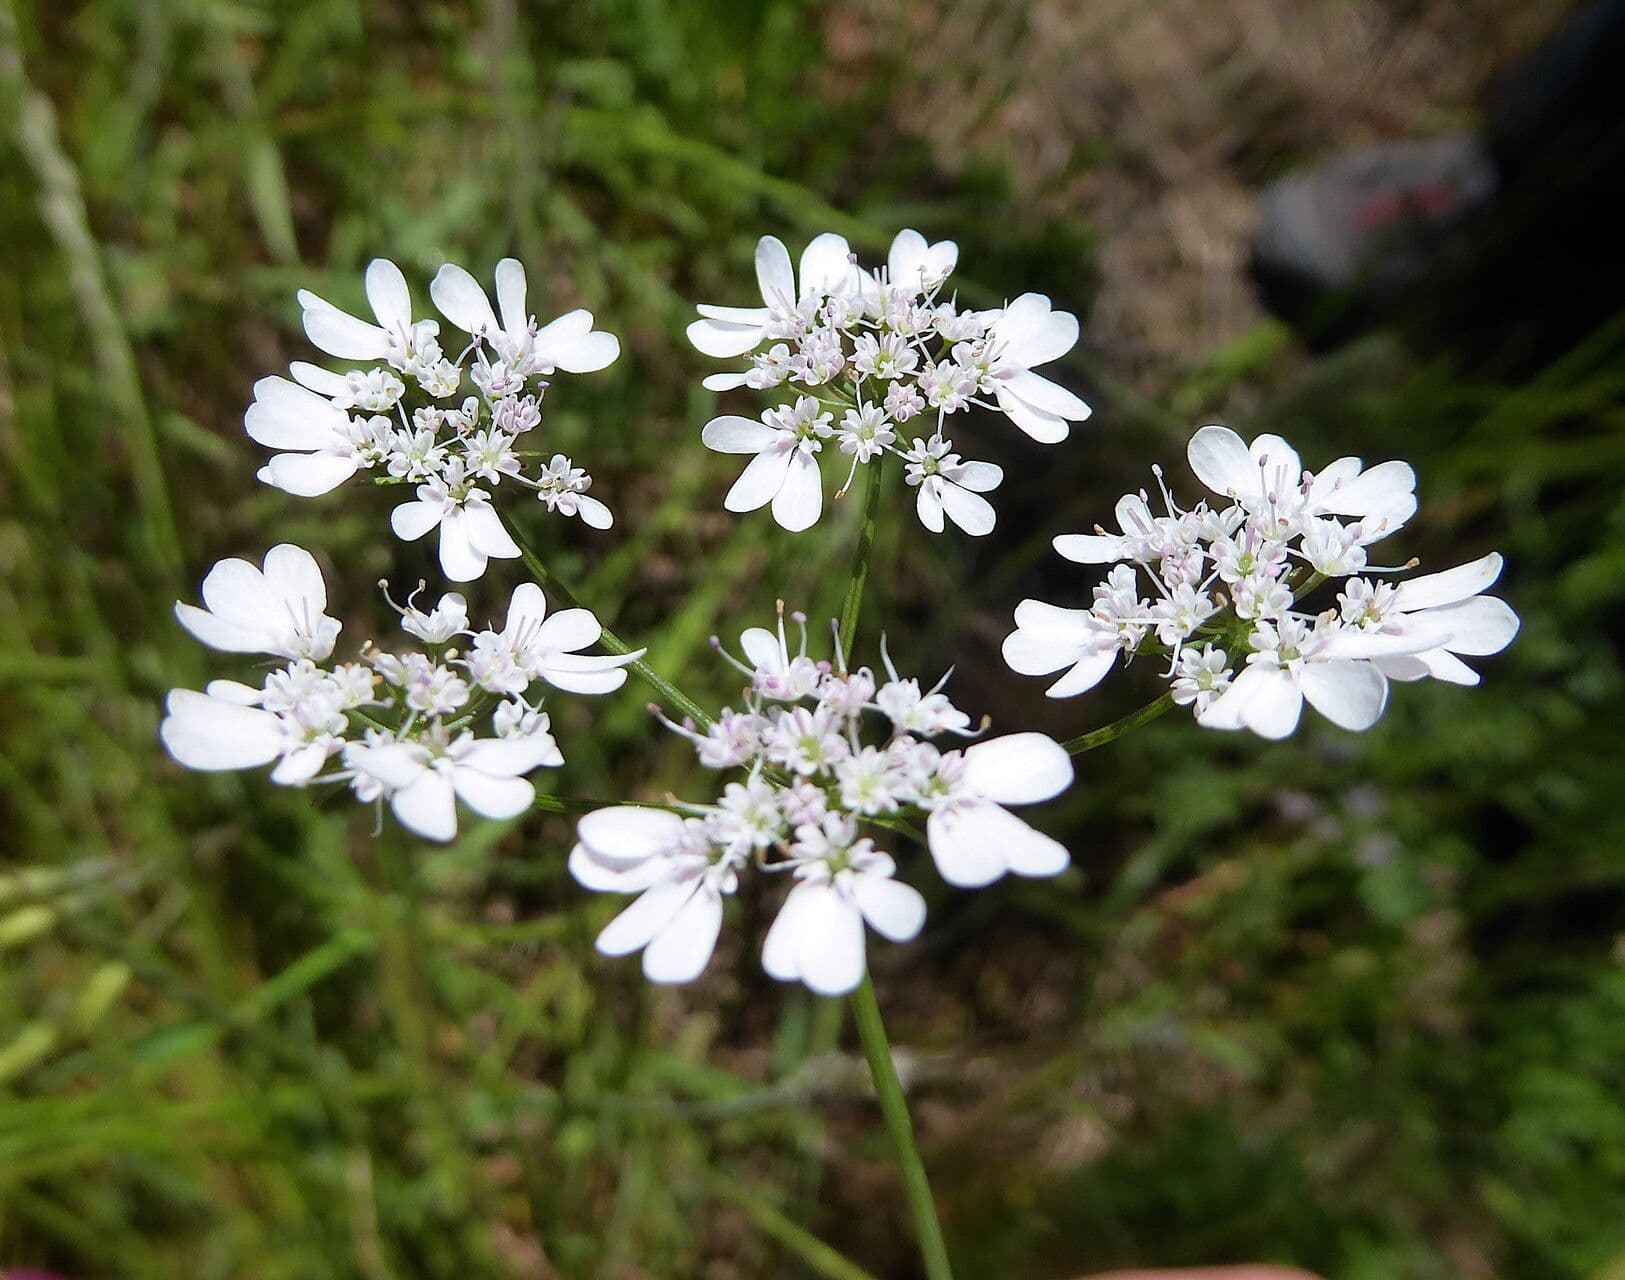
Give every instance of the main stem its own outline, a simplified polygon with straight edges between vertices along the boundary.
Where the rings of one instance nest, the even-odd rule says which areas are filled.
[[[1061,744],[1069,754],[1076,755],[1104,745],[1158,718],[1174,706],[1172,692],[1164,694],[1152,702],[1098,729],[1073,738]]]
[[[866,976],[850,998],[860,1037],[871,1072],[881,1112],[896,1149],[906,1197],[913,1218],[927,1280],[952,1280],[952,1272],[935,1205],[870,977]]]
[[[521,531],[504,515],[503,523],[520,548],[523,562],[544,590],[569,607],[584,608],[570,587],[551,571]],[[712,726],[712,718],[695,702],[640,657],[628,666],[673,707],[692,720],[703,730]],[[605,648],[619,655],[631,653],[634,649],[605,626],[601,631],[601,640]]]
[[[881,490],[880,473],[885,460],[882,454],[866,467],[864,507],[858,542],[854,554],[851,577],[840,616],[839,635],[842,659],[850,664],[863,597],[868,577],[878,521],[879,497]]]

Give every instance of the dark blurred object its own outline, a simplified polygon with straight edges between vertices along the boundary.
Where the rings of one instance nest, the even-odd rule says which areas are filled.
[[[1563,348],[1619,307],[1625,272],[1619,246],[1620,202],[1625,195],[1625,0],[1600,0],[1586,7],[1497,81],[1489,93],[1482,136],[1396,142],[1349,152],[1283,179],[1264,191],[1252,270],[1265,305],[1298,328],[1312,346],[1329,347],[1380,324],[1395,324],[1418,345],[1458,347],[1518,363],[1540,360]]]

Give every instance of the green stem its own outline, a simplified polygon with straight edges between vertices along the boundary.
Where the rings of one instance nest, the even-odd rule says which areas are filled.
[[[952,1280],[952,1273],[932,1195],[870,977],[866,975],[850,999],[860,1037],[869,1064],[882,1115],[896,1147],[905,1193],[914,1221],[927,1280]]]
[[[1071,739],[1061,744],[1069,754],[1076,755],[1104,745],[1158,718],[1175,705],[1170,691],[1152,702],[1098,729]]]
[[[523,562],[546,592],[569,607],[584,608],[572,590],[549,569],[529,541],[511,519],[503,515],[503,523],[521,550]],[[641,678],[674,708],[691,719],[702,730],[709,729],[713,720],[694,700],[657,672],[640,657],[629,664],[629,668]],[[605,648],[616,654],[624,655],[633,652],[633,648],[604,626],[601,632],[601,640]]]
[[[850,580],[840,617],[839,636],[843,660],[850,663],[863,596],[867,582],[876,534],[881,486],[880,473],[884,464],[884,454],[866,466],[866,486],[861,528],[854,555]]]

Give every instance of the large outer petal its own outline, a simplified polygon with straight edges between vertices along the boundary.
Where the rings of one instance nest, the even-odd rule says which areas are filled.
[[[1052,444],[1064,441],[1069,433],[1069,425],[1065,419],[1037,408],[1021,398],[1006,379],[995,379],[994,392],[996,401],[1000,409],[1018,428],[1039,443]]]
[[[993,326],[993,340],[999,351],[1000,364],[1007,368],[1030,369],[1064,356],[1077,343],[1079,328],[1077,318],[1068,312],[1054,311],[1048,296],[1028,292],[1018,297],[1005,308]]]
[[[681,909],[649,943],[644,950],[642,968],[645,975],[652,982],[664,984],[686,983],[698,977],[710,959],[720,932],[723,910],[720,896],[714,888],[702,885],[688,900]]]
[[[303,310],[303,325],[307,335],[314,345],[331,355],[350,360],[374,360],[382,358],[389,350],[389,339],[384,330],[346,313],[307,290],[300,290],[297,296]]]
[[[472,336],[483,333],[491,335],[502,331],[486,293],[475,278],[465,269],[453,263],[445,263],[430,284],[430,296],[436,307],[458,328]]]
[[[704,354],[717,358],[729,358],[741,356],[754,350],[763,340],[767,315],[764,309],[760,323],[746,324],[733,323],[705,318],[692,322],[685,331],[692,345]]]
[[[1023,370],[1001,375],[1000,383],[1034,409],[1071,421],[1080,422],[1090,418],[1092,411],[1090,406],[1075,394],[1044,376],[1030,370]]]
[[[738,513],[753,511],[771,502],[779,491],[791,466],[794,449],[776,447],[760,453],[750,461],[725,496],[724,505],[727,510]]]
[[[525,270],[522,263],[512,257],[505,257],[498,262],[495,271],[495,282],[500,322],[510,338],[527,333],[530,315],[527,305],[527,283]]]
[[[321,395],[284,378],[274,376],[260,379],[254,386],[255,400],[244,415],[245,430],[252,439],[268,448],[313,451],[341,440],[348,417]]]
[[[620,344],[616,335],[592,329],[593,317],[589,311],[576,311],[550,323],[537,333],[533,349],[537,358],[544,366],[555,367],[571,373],[596,372],[612,364],[620,355]],[[584,331],[559,332],[558,326],[577,317],[585,319]]]
[[[856,285],[858,274],[847,239],[837,234],[825,232],[814,238],[804,249],[800,262],[800,295],[817,292],[836,294],[848,291]]]
[[[412,325],[410,293],[403,275],[394,262],[381,258],[369,262],[365,275],[365,284],[368,300],[379,323],[385,330],[406,332]]]
[[[1448,570],[1419,577],[1399,584],[1395,592],[1393,603],[1397,610],[1407,612],[1456,603],[1478,594],[1492,586],[1503,570],[1503,557],[1493,552],[1477,560]]]
[[[846,995],[860,984],[866,968],[866,959],[863,917],[856,903],[831,886],[808,884],[797,889],[808,900],[796,919],[799,927],[795,938],[797,961],[801,979],[815,994],[832,997]]]
[[[702,430],[702,442],[707,448],[720,453],[737,454],[754,454],[762,452],[779,441],[783,433],[759,421],[736,415],[722,415],[707,422]]]
[[[684,823],[681,816],[670,811],[633,806],[614,806],[588,813],[577,824],[577,838],[596,858],[610,865],[625,867],[668,852],[676,846],[682,837]]]
[[[1307,664],[1302,672],[1301,685],[1303,696],[1317,711],[1339,727],[1356,732],[1367,730],[1379,719],[1386,704],[1388,683],[1383,673],[1370,662],[1336,660]]]
[[[1029,599],[1021,602],[1015,612],[1016,630],[1006,637],[1002,649],[1004,659],[1013,670],[1023,675],[1045,675],[1076,662],[1093,634],[1085,611],[1061,608],[1038,600]]]
[[[965,784],[986,798],[1005,805],[1038,803],[1052,798],[1070,786],[1074,778],[1074,767],[1065,749],[1052,738],[1038,732],[1021,732],[976,742],[964,750]]]
[[[271,713],[188,690],[175,690],[168,696],[167,715],[160,727],[160,737],[167,750],[180,764],[196,770],[213,771],[244,769],[269,763],[280,755],[284,739],[278,718]]]
[[[1472,656],[1484,656],[1498,653],[1508,646],[1519,630],[1519,618],[1509,605],[1499,598],[1478,596],[1416,615],[1410,621],[1419,629],[1434,629],[1448,636],[1442,647],[1453,653]]]
[[[272,456],[256,475],[263,482],[293,496],[314,497],[326,494],[353,477],[359,468],[359,462],[354,458],[319,452],[315,453],[283,453]]]
[[[989,535],[996,526],[996,512],[992,505],[980,494],[951,481],[944,481],[939,498],[944,512],[966,534],[979,537]]]
[[[1257,468],[1246,445],[1234,431],[1221,425],[1209,425],[1201,428],[1193,435],[1187,447],[1189,465],[1199,480],[1216,494],[1253,497],[1258,491]]]
[[[393,794],[390,801],[392,810],[403,825],[425,838],[444,842],[454,838],[457,830],[454,789],[451,780],[435,769],[426,769],[416,781]]]
[[[454,582],[467,582],[480,578],[487,566],[487,556],[476,548],[472,537],[467,508],[452,508],[440,519],[439,557],[442,569],[448,579]]]
[[[926,916],[926,904],[922,895],[912,887],[885,875],[859,872],[853,876],[852,895],[868,925],[892,942],[905,942],[917,936],[923,926]]]
[[[795,278],[789,253],[782,241],[772,236],[763,236],[758,242],[755,252],[755,266],[758,286],[765,304],[770,307],[792,307],[797,301]]]
[[[626,955],[645,946],[676,917],[701,885],[698,876],[661,881],[652,886],[630,904],[605,927],[596,941],[596,947],[603,954],[611,956]]]

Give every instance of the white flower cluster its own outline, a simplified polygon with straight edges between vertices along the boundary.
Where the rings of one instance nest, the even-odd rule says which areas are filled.
[[[442,350],[438,322],[414,319],[410,292],[394,263],[378,258],[366,270],[366,290],[377,324],[353,317],[306,290],[299,293],[306,333],[317,347],[340,360],[367,363],[338,373],[303,361],[291,365],[292,378],[268,377],[259,382],[244,424],[252,439],[279,452],[258,472],[260,480],[300,497],[325,494],[362,470],[376,472],[377,483],[414,486],[415,498],[395,508],[391,523],[398,537],[413,541],[438,528],[440,564],[449,579],[463,583],[480,577],[490,558],[517,558],[521,553],[492,507],[489,490],[505,479],[533,491],[546,507],[603,530],[612,524],[610,509],[587,493],[592,479],[562,454],[552,454],[534,478],[525,475],[524,460],[547,453],[520,449],[521,439],[541,423],[543,399],[554,371],[587,372],[603,369],[619,356],[617,338],[594,330],[592,313],[577,309],[541,327],[527,309],[525,271],[518,261],[504,258],[495,271],[500,323],[483,289],[465,269],[447,263],[429,286],[435,305],[470,341],[454,360]],[[465,370],[474,393],[464,395]]]
[[[268,551],[262,568],[236,558],[218,562],[201,584],[205,608],[177,603],[178,620],[198,639],[216,649],[281,657],[289,664],[268,673],[260,688],[229,680],[213,680],[204,691],[172,690],[159,734],[172,756],[186,767],[212,772],[273,764],[272,780],[286,786],[345,781],[361,802],[387,800],[403,825],[432,840],[451,840],[457,832],[456,799],[486,818],[512,818],[531,805],[535,790],[523,774],[564,763],[540,699],[526,698],[534,681],[575,693],[600,694],[619,689],[636,654],[613,656],[580,653],[599,639],[601,628],[589,610],[570,609],[549,615],[540,589],[529,583],[515,589],[503,629],[473,631],[462,596],[448,592],[430,613],[406,603],[401,627],[427,647],[400,655],[365,647],[356,663],[329,664],[341,624],[326,614],[326,585],[315,559],[298,545],[282,544]],[[466,650],[450,647],[459,636],[469,638]]]
[[[1295,449],[1277,435],[1261,435],[1249,446],[1230,428],[1208,425],[1192,436],[1187,455],[1195,476],[1224,501],[1182,510],[1163,487],[1167,515],[1154,516],[1144,492],[1124,496],[1117,505],[1118,532],[1058,536],[1054,546],[1066,559],[1085,564],[1113,564],[1090,609],[1066,609],[1031,599],[1021,602],[1002,652],[1011,668],[1026,675],[1065,672],[1048,691],[1051,697],[1070,697],[1094,687],[1121,657],[1154,652],[1172,659],[1165,673],[1175,702],[1193,707],[1198,723],[1214,729],[1249,729],[1267,738],[1285,738],[1296,728],[1305,701],[1338,726],[1358,732],[1373,725],[1386,706],[1389,682],[1433,678],[1469,686],[1480,678],[1461,658],[1498,653],[1512,641],[1520,623],[1505,601],[1482,595],[1499,577],[1503,560],[1497,553],[1452,570],[1393,583],[1378,577],[1403,571],[1369,565],[1367,548],[1404,526],[1416,509],[1414,472],[1405,462],[1391,461],[1366,469],[1357,457],[1339,458],[1317,474],[1304,470]],[[1315,613],[1302,605],[1332,579],[1343,579],[1334,600]],[[1142,596],[1141,575],[1150,583],[1150,596]]]
[[[1065,750],[1043,734],[1019,733],[943,750],[927,740],[944,734],[973,738],[969,719],[942,691],[899,676],[882,646],[887,679],[880,681],[868,667],[849,671],[837,642],[835,663],[809,658],[803,618],[798,651],[787,642],[782,607],[777,632],[752,627],[740,637],[745,660],[728,659],[751,679],[740,710],[726,709],[705,729],[666,723],[693,742],[704,767],[745,772],[742,780],[728,782],[715,804],[605,808],[582,818],[568,866],[587,889],[641,895],[605,928],[596,945],[608,956],[643,950],[643,971],[653,982],[687,982],[704,970],[720,933],[723,897],[734,893],[746,868],[787,873],[794,883],[763,943],[763,966],[777,980],[802,982],[821,995],[842,995],[859,985],[866,970],[865,925],[897,943],[914,938],[924,924],[925,904],[918,891],[896,880],[893,857],[876,849],[869,829],[885,830],[923,813],[929,851],[944,881],[960,887],[981,887],[1007,874],[1053,876],[1069,865],[1067,849],[1013,815],[1007,807],[1048,801],[1072,783],[1073,767]]]
[[[1078,340],[1078,321],[1041,294],[1025,293],[1000,310],[964,311],[941,295],[959,254],[954,242],[929,243],[916,231],[904,230],[895,237],[884,270],[863,270],[843,237],[828,232],[813,239],[802,254],[798,274],[782,241],[768,235],[757,244],[756,271],[763,306],[747,308],[702,305],[687,334],[699,351],[716,358],[751,356],[745,372],[712,374],[703,385],[712,390],[782,391],[792,398],[753,419],[725,414],[707,423],[701,439],[716,452],[754,455],[724,500],[729,511],[748,512],[770,504],[775,520],[788,531],[806,530],[818,521],[824,504],[820,457],[828,441],[852,461],[837,496],[844,494],[860,466],[877,464],[888,453],[902,458],[921,522],[934,533],[944,531],[946,519],[971,535],[987,535],[995,525],[995,511],[984,495],[1002,483],[1002,469],[990,463],[963,460],[943,431],[947,417],[978,406],[1000,411],[1037,442],[1058,443],[1091,412],[1083,400],[1033,370],[1066,354]]]

